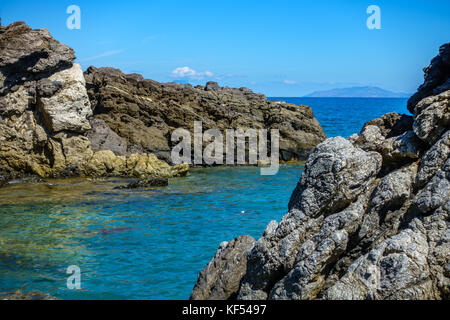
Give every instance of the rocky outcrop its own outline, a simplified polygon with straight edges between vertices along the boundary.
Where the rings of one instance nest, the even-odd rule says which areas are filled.
[[[437,56],[433,58],[429,66],[424,69],[424,83],[419,87],[417,92],[408,100],[408,109],[411,113],[415,113],[415,106],[423,99],[430,96],[435,96],[445,91],[450,90],[450,43],[442,45]]]
[[[168,185],[168,179],[166,178],[158,178],[150,177],[145,179],[141,179],[137,181],[129,183],[128,185],[115,187],[114,189],[144,189],[156,187],[163,187]]]
[[[255,240],[249,236],[241,236],[231,241],[221,243],[212,261],[200,272],[198,281],[193,290],[190,299],[195,300],[221,300],[236,297],[239,289],[240,281],[246,270],[246,258],[249,250],[253,247]]]
[[[175,128],[183,128],[193,132],[194,121],[202,121],[204,130],[216,128],[223,133],[227,129],[280,129],[280,160],[304,160],[311,149],[326,138],[324,133],[309,107],[268,101],[264,95],[254,93],[247,88],[233,89],[226,87],[220,87],[216,82],[208,82],[205,87],[170,83],[164,84],[145,79],[137,74],[124,74],[119,70],[111,68],[98,68],[91,67],[84,73],[95,119],[102,120],[119,136],[126,140],[127,152],[148,152],[156,154],[159,158],[170,161],[170,151],[172,147],[171,134]]]
[[[60,300],[46,293],[35,291],[26,292],[26,293],[19,289],[13,292],[5,293],[0,293],[0,300]]]
[[[241,276],[237,299],[450,299],[450,234],[449,229],[450,189],[449,90],[442,84],[448,82],[448,58],[450,54],[450,43],[441,47],[439,54],[425,70],[425,82],[408,102],[413,116],[391,113],[367,123],[359,134],[351,136],[348,140],[339,137],[326,140],[315,148],[306,163],[304,172],[290,200],[289,211],[279,223],[272,221],[261,236],[247,252],[245,262],[235,265],[223,249],[219,249],[211,263],[218,261],[227,266],[226,274],[234,273],[237,278]],[[216,291],[225,292],[235,291],[236,280],[232,284],[214,282]],[[201,273],[195,291],[199,291],[198,287],[207,288]],[[217,299],[233,299],[235,293],[218,295]],[[217,270],[216,279],[226,272]],[[240,269],[245,264],[245,273]]]
[[[188,169],[187,165],[172,167],[160,160],[156,156],[142,152],[126,153],[124,147],[125,142],[99,120],[91,120],[92,110],[86,89],[84,76],[80,66],[73,63],[75,57],[72,49],[52,38],[46,29],[33,30],[21,21],[5,27],[0,26],[0,171],[13,175],[37,175],[42,177],[63,176],[102,176],[109,175],[145,177],[151,175],[168,177],[185,174]]]

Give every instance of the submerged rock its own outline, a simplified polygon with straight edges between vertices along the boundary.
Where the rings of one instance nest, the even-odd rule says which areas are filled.
[[[41,292],[37,291],[33,291],[25,293],[21,290],[20,289],[13,292],[5,293],[0,293],[0,300],[60,300],[46,293]]]
[[[85,79],[80,66],[73,63],[75,58],[73,50],[52,38],[46,29],[33,30],[22,22],[17,22],[5,27],[0,25],[0,170],[14,172],[24,175],[36,175],[44,177],[93,176],[122,176],[145,177],[150,175],[171,177],[185,174],[188,169],[187,165],[172,167],[155,156],[138,150],[134,152],[126,152],[126,142],[109,129],[106,123],[91,119],[92,111],[85,85]]]
[[[305,170],[290,200],[289,211],[279,223],[272,221],[248,253],[246,261],[238,265],[229,264],[224,271],[216,269],[215,278],[233,273],[240,283],[237,299],[450,299],[450,251],[449,212],[450,207],[449,90],[444,88],[448,80],[450,43],[441,47],[439,54],[425,70],[425,82],[408,102],[413,117],[392,113],[366,123],[360,134],[354,135],[347,140],[340,137],[329,139],[317,146],[306,161]],[[229,283],[213,282],[216,292],[231,292]],[[204,283],[202,271],[193,293]],[[218,299],[234,298],[235,294],[221,294]],[[206,269],[217,260],[217,253]],[[245,275],[240,269],[246,264]]]
[[[166,178],[158,178],[150,177],[145,179],[141,179],[137,181],[129,183],[128,185],[115,187],[114,189],[143,189],[155,187],[161,187],[168,186],[168,179]]]

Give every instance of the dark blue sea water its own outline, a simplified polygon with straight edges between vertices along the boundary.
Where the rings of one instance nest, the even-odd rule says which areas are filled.
[[[307,105],[311,107],[315,115],[328,137],[342,136],[346,138],[355,133],[359,133],[365,122],[381,116],[390,112],[397,112],[403,114],[410,114],[406,106],[407,102],[407,98],[318,98],[296,97],[274,97],[269,100],[281,100],[290,103]]]
[[[279,221],[286,212],[289,198],[303,170],[302,164],[282,165],[277,176],[261,176],[257,167],[192,169],[190,177],[171,179],[169,187],[150,191],[113,190],[116,185],[126,183],[122,180],[75,180],[53,181],[49,184],[17,184],[0,189],[0,293],[21,288],[25,291],[39,290],[63,299],[187,299],[200,271],[211,258],[221,242],[244,234],[259,237],[268,223],[274,219]],[[390,111],[406,112],[406,99],[358,99],[282,98],[286,101],[310,105],[328,136],[346,136],[359,131],[363,123]],[[66,283],[68,265],[78,265],[81,270],[81,290],[68,290]]]

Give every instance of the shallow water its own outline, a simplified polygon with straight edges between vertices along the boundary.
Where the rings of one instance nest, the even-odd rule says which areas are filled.
[[[257,167],[192,169],[190,177],[171,179],[169,187],[144,191],[114,190],[113,187],[127,182],[119,179],[51,181],[51,184],[17,184],[0,189],[0,291],[11,291],[21,287],[24,291],[39,290],[64,299],[187,299],[200,271],[211,258],[221,241],[230,240],[242,234],[259,237],[268,223],[274,219],[279,220],[286,212],[289,198],[303,170],[303,166],[297,164],[281,165],[280,172],[275,176],[261,176]],[[70,265],[78,265],[81,270],[81,290],[68,290],[66,284],[66,268]]]

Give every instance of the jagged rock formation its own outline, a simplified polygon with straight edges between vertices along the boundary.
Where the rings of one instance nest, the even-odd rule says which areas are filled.
[[[0,293],[0,300],[60,300],[46,293],[35,291],[28,292],[26,293],[19,289],[13,292],[5,293]]]
[[[151,177],[149,178],[141,179],[137,181],[129,183],[129,184],[122,186],[115,187],[114,189],[144,189],[156,187],[163,187],[168,185],[168,179],[166,178],[157,178]]]
[[[425,82],[409,101],[409,108],[413,113],[413,117],[392,113],[366,123],[359,135],[354,135],[347,140],[339,137],[326,140],[315,148],[306,163],[304,172],[290,200],[289,211],[279,223],[272,221],[252,248],[236,248],[233,254],[246,256],[246,270],[240,281],[237,299],[450,299],[450,234],[449,230],[450,190],[450,136],[449,125],[450,109],[449,70],[450,43],[441,47],[439,54],[425,70]],[[219,280],[222,273],[242,275],[241,266],[226,256],[226,251],[220,249],[212,261],[222,261],[218,273],[206,281],[201,273],[194,292],[204,291],[202,298],[228,299],[234,297],[236,278],[231,285]],[[206,289],[211,287],[221,294],[213,294]]]
[[[226,296],[231,298],[236,296],[238,292],[241,278],[246,273],[246,257],[248,250],[252,248],[256,240],[249,236],[241,236],[231,241],[221,243],[212,261],[200,272],[198,281],[191,294],[191,300],[201,300],[208,299],[210,300],[221,299]]]
[[[92,115],[91,105],[86,91],[83,73],[79,65],[73,63],[75,57],[72,49],[52,38],[46,29],[31,30],[24,22],[17,22],[5,27],[0,26],[0,172],[7,172],[0,176],[34,174],[42,177],[57,176],[103,176],[108,175],[144,177],[148,175],[172,176],[186,173],[188,167],[184,165],[172,167],[150,154],[120,154],[115,142],[114,148],[108,149],[108,142],[119,138],[112,135],[106,129],[90,133],[91,127],[89,120]],[[105,142],[94,139],[92,145],[89,137],[103,135],[110,137]]]
[[[203,130],[215,128],[223,132],[227,129],[280,129],[280,160],[304,160],[311,149],[326,138],[325,134],[315,118],[310,107],[269,101],[263,95],[254,93],[247,88],[233,89],[226,87],[220,87],[216,82],[210,82],[203,86],[194,87],[175,83],[162,84],[155,81],[145,79],[137,74],[124,74],[119,70],[111,68],[98,68],[90,67],[85,73],[88,91],[95,119],[103,120],[117,135],[125,139],[128,153],[139,151],[155,153],[162,159],[170,161],[171,135],[174,129],[183,128],[193,132],[194,121],[203,121]]]

